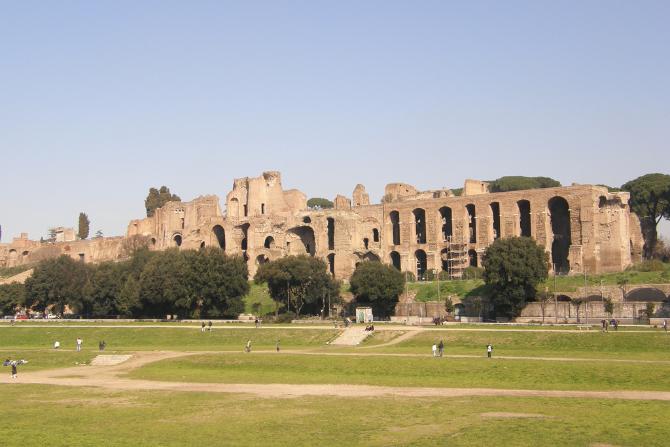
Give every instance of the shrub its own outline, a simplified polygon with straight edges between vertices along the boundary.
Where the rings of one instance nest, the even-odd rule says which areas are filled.
[[[665,264],[661,261],[657,259],[653,259],[651,260],[646,260],[632,266],[627,269],[629,271],[644,272],[665,271]]]

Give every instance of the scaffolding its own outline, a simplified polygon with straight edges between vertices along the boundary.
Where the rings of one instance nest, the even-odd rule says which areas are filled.
[[[463,238],[456,238],[453,236],[448,236],[445,238],[446,246],[446,253],[442,253],[441,256],[443,262],[443,266],[446,261],[446,265],[449,279],[462,279],[464,270],[469,266],[468,249],[468,245]]]

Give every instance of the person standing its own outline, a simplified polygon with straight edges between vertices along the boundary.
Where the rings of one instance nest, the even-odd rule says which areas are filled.
[[[251,351],[251,340],[249,339],[246,344],[245,348],[245,352],[250,353]]]
[[[439,357],[443,357],[444,349],[444,344],[443,340],[440,340],[438,347],[438,351]]]
[[[78,337],[76,340],[76,351],[79,352],[81,351],[82,343],[83,342],[81,338]]]
[[[60,347],[60,343],[59,341],[55,341],[54,344],[54,349],[59,349]]]
[[[663,328],[666,333],[667,333],[667,321],[668,320],[664,319],[662,325]]]
[[[210,319],[208,322],[208,329],[211,333],[212,327],[212,322]]]
[[[277,339],[276,342],[276,352],[279,352],[280,350],[280,339]]]
[[[490,358],[492,357],[492,351],[493,349],[491,344],[489,343],[487,346],[487,357]]]
[[[18,362],[15,361],[11,362],[11,377],[14,379],[18,378],[17,377],[17,363]]]
[[[437,355],[437,344],[434,343],[432,346],[432,353],[433,357],[436,357]]]
[[[205,332],[205,327],[206,325],[204,321],[201,324],[201,332],[205,333],[203,332]]]

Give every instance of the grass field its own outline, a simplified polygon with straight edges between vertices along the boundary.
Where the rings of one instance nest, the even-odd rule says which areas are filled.
[[[223,395],[200,393],[115,392],[57,387],[18,385],[2,388],[4,401],[12,404],[0,406],[0,417],[3,421],[2,439],[5,446],[43,445],[75,447],[96,445],[105,446],[264,445],[287,446],[427,446],[536,445],[581,446],[599,445],[660,446],[667,443],[667,417],[670,411],[668,402],[614,401],[530,398],[474,398],[440,399],[354,398],[251,399],[241,395]]]
[[[19,369],[19,380],[0,386],[6,404],[0,407],[2,445],[88,446],[277,445],[431,446],[528,445],[586,446],[601,445],[666,445],[670,401],[550,397],[441,397],[425,398],[382,395],[375,397],[303,396],[296,398],[181,390],[182,383],[229,384],[240,383],[318,385],[372,385],[419,388],[475,388],[582,391],[670,391],[670,336],[658,330],[609,333],[569,331],[563,332],[489,325],[471,325],[428,328],[409,338],[411,328],[395,326],[376,333],[359,348],[336,347],[326,344],[340,332],[331,328],[224,326],[202,334],[197,325],[154,324],[68,327],[58,323],[33,326],[0,327],[0,356],[30,360]],[[150,362],[103,379],[125,382],[144,379],[148,385],[169,382],[170,391],[121,389],[112,391],[80,384],[21,384],[32,376],[51,374],[46,370],[88,363],[97,353],[97,341],[105,339],[108,353],[168,351],[215,351]],[[62,380],[99,377],[99,370],[89,366],[78,366]],[[447,355],[477,356],[431,358],[430,344],[444,339]],[[84,338],[84,352],[72,352],[77,336]],[[254,350],[250,355],[240,352],[247,339],[252,339]],[[494,359],[485,358],[485,344],[494,344]],[[64,350],[49,349],[57,338]],[[272,352],[279,337],[283,351]],[[563,359],[549,362],[546,357]]]

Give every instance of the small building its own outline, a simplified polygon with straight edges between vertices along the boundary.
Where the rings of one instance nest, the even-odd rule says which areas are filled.
[[[373,321],[373,315],[372,308],[370,307],[357,307],[356,310],[356,322],[359,323],[372,323]]]

